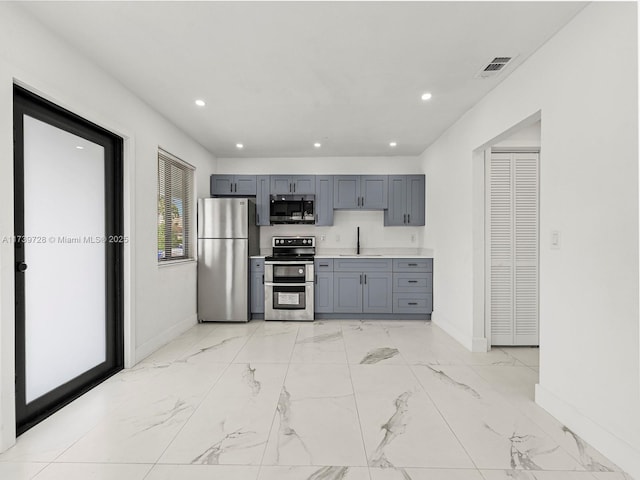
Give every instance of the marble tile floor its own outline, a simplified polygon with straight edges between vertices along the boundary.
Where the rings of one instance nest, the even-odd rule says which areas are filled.
[[[470,353],[435,325],[413,321],[344,321],[306,323],[253,321],[247,324],[199,324],[131,369],[121,372],[21,436],[15,446],[0,456],[0,480],[210,480],[628,480],[632,479],[532,401],[538,375],[538,348],[494,348],[488,353]]]

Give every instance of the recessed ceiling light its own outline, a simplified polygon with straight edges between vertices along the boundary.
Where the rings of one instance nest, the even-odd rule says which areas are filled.
[[[77,148],[76,149],[82,150],[83,148],[84,150],[84,147],[79,145],[75,147]]]
[[[245,148],[243,147],[245,146],[241,143],[237,143],[236,146],[236,148],[241,149]]]
[[[421,99],[424,101],[428,100],[432,98],[432,94],[427,92],[422,94]]]
[[[397,142],[393,141],[389,143],[390,148],[391,147],[395,147],[397,146]]]
[[[321,143],[317,142],[315,144],[314,142],[314,146],[315,148],[319,148],[321,147]]]
[[[196,101],[195,99],[195,104],[200,107],[202,107],[206,105],[205,101],[201,99],[197,99]]]

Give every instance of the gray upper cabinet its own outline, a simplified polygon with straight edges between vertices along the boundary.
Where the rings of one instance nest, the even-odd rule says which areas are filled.
[[[361,195],[362,197],[361,208],[375,210],[387,209],[388,205],[388,177],[385,175],[383,176],[367,175],[361,177]]]
[[[352,176],[340,175],[338,176],[334,176],[334,194],[333,209],[355,209],[359,208],[360,198],[360,176]]]
[[[301,175],[272,175],[271,177],[270,194],[314,194],[316,191],[316,183],[314,175]]]
[[[426,196],[425,175],[409,175],[407,178],[407,224],[413,226],[425,226],[425,204]]]
[[[384,226],[425,226],[425,175],[390,175],[388,181],[389,201],[388,208],[384,214]]]
[[[333,225],[333,213],[334,209],[333,205],[334,199],[333,191],[334,187],[334,181],[333,176],[321,176],[319,175],[315,177],[316,185],[315,189],[316,193],[315,201],[316,219],[315,226],[329,226]]]
[[[388,187],[387,182],[389,178],[385,175],[340,175],[334,177],[334,209],[358,209],[379,210],[387,208],[388,204]]]
[[[256,196],[256,175],[238,175],[216,174],[210,176],[210,194],[213,196]]]
[[[257,177],[256,206],[256,225],[261,226],[270,226],[270,176],[266,175],[258,175]]]
[[[306,176],[294,176],[290,178],[292,182],[294,191],[293,193],[300,194],[312,194],[316,193],[316,183],[314,175],[308,175]]]

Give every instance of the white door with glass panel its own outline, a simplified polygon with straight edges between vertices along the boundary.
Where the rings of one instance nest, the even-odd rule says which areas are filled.
[[[16,408],[18,432],[22,431],[115,371],[122,356],[118,351],[122,333],[118,326],[119,298],[118,272],[121,268],[119,251],[123,238],[117,235],[119,222],[117,212],[120,177],[117,155],[113,146],[119,142],[90,124],[24,91],[17,90],[15,98],[16,150],[15,158],[16,244]]]

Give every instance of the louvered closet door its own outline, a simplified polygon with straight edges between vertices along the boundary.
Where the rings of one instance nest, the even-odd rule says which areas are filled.
[[[538,345],[538,153],[492,153],[489,170],[488,220],[489,224],[489,284],[488,307],[491,320],[491,345]]]

